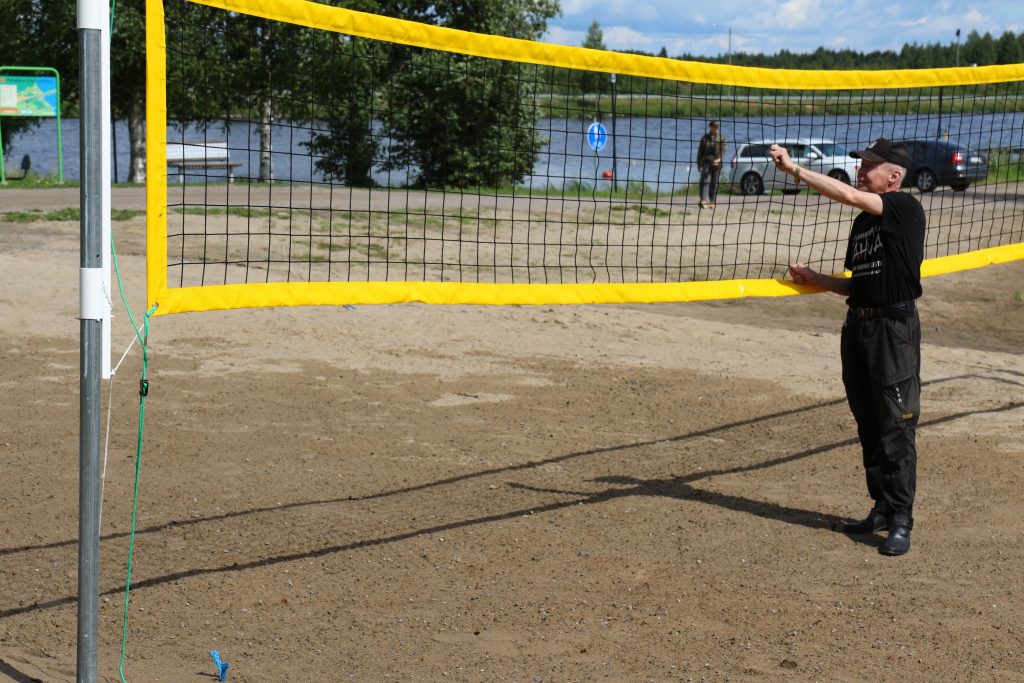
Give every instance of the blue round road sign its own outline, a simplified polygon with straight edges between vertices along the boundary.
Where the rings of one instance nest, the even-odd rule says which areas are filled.
[[[587,129],[587,141],[590,147],[595,151],[601,151],[607,145],[608,139],[608,134],[605,126],[602,123],[594,121]]]

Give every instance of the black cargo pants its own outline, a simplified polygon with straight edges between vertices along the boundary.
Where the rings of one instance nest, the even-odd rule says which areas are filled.
[[[920,321],[913,301],[881,309],[851,308],[843,327],[841,342],[843,377],[848,402],[857,424],[869,495],[875,502],[875,508],[887,516],[891,525],[913,526],[913,506],[916,489],[916,430],[920,409]]]

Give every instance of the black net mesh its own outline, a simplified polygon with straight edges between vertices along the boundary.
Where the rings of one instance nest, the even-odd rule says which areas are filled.
[[[168,283],[171,287],[264,282],[412,281],[494,283],[650,283],[782,277],[789,262],[802,259],[823,272],[841,271],[853,210],[795,185],[772,167],[765,155],[768,144],[783,143],[802,165],[855,184],[857,162],[847,154],[880,136],[909,142],[914,158],[905,189],[920,196],[927,216],[926,258],[1024,241],[1024,207],[1020,197],[1024,140],[1024,97],[1020,82],[935,88],[823,91],[766,89],[680,82],[501,61],[335,34],[167,0],[168,202]],[[700,207],[698,146],[713,118],[727,141],[716,198]]]

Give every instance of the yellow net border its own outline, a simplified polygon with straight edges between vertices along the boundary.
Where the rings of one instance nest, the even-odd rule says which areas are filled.
[[[968,67],[941,69],[889,71],[815,71],[754,68],[693,62],[558,45],[475,33],[359,12],[301,0],[195,0],[199,4],[327,31],[425,48],[494,59],[670,80],[761,88],[784,88],[808,90],[906,88],[980,84],[1024,80],[1024,64],[976,68]]]
[[[504,305],[541,305],[607,303],[645,303],[795,295],[817,291],[785,280],[756,279],[670,283],[511,284],[436,282],[301,282],[169,288],[167,278],[166,41],[162,0],[147,0],[147,290],[148,306],[157,305],[155,315],[250,307],[401,303]],[[815,71],[768,69],[691,62],[558,45],[474,33],[380,16],[301,0],[197,0],[197,4],[337,33],[488,58],[669,80],[760,88],[817,90],[911,88],[983,84],[1024,80],[1024,64],[998,66],[889,71]],[[1024,242],[925,260],[921,274],[926,277],[1024,259]]]

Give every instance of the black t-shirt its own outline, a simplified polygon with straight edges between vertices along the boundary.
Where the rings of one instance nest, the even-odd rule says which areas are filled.
[[[924,250],[925,216],[920,202],[907,192],[890,192],[881,195],[883,210],[881,217],[864,211],[856,217],[850,235],[844,268],[852,272],[850,294],[847,305],[859,307],[883,307],[921,297],[920,270]]]

